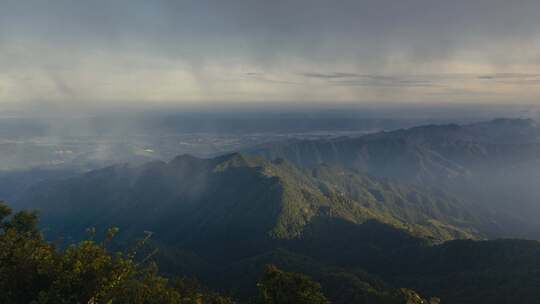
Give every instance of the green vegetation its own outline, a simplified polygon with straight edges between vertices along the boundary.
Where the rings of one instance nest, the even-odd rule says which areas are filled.
[[[320,165],[313,168],[299,168],[283,160],[270,161],[240,154],[232,154],[210,159],[181,156],[168,163],[156,162],[137,167],[115,166],[60,181],[43,183],[32,189],[17,203],[17,207],[41,208],[43,222],[39,225],[52,241],[60,235],[66,236],[57,247],[47,242],[37,228],[37,215],[29,212],[11,213],[7,207],[1,206],[2,224],[0,261],[1,289],[10,291],[1,294],[0,303],[70,303],[74,302],[119,303],[228,303],[229,298],[213,293],[188,279],[165,279],[177,276],[195,277],[213,290],[225,291],[240,303],[281,303],[286,296],[293,303],[306,302],[344,304],[354,303],[369,304],[438,303],[437,297],[427,301],[422,295],[441,297],[443,303],[512,303],[516,294],[521,303],[537,304],[540,272],[540,243],[513,240],[481,241],[484,224],[465,203],[441,191],[369,176],[356,170],[334,166]],[[112,253],[111,248],[122,248],[143,231],[152,231],[154,236],[145,248],[161,248],[151,260],[145,260],[148,251],[132,250],[122,253]],[[88,240],[84,230],[88,227],[96,227],[97,235],[106,235],[105,240]],[[122,233],[112,239],[116,231],[107,229],[111,224],[118,225]],[[161,273],[151,261],[159,262]]]
[[[184,243],[190,247],[200,246],[198,239],[210,239],[224,246],[240,246],[236,241],[239,237],[252,241],[259,247],[265,247],[265,242],[275,240],[289,240],[301,238],[305,229],[321,218],[340,219],[357,224],[372,220],[388,224],[417,236],[438,241],[477,238],[482,235],[477,229],[481,224],[462,203],[447,194],[373,178],[353,171],[325,166],[310,170],[302,170],[283,160],[269,161],[240,154],[233,154],[210,159],[200,159],[190,156],[181,156],[169,163],[157,162],[138,167],[114,166],[60,182],[46,183],[34,188],[18,201],[19,206],[43,209],[43,224],[54,234],[68,234],[75,239],[81,239],[81,232],[89,226],[103,230],[110,223],[115,223],[132,239],[139,231],[152,230],[159,239]]]
[[[474,304],[479,303],[501,304],[506,303],[538,303],[540,298],[538,292],[540,285],[540,241],[512,240],[507,239],[488,241],[452,241],[441,245],[425,248],[409,248],[389,257],[383,265],[374,266],[380,274],[395,284],[407,286],[428,294],[435,294],[444,299],[444,303]]]
[[[91,240],[86,240],[62,250],[45,241],[36,227],[38,220],[36,213],[21,211],[11,216],[11,210],[4,204],[0,202],[0,296],[0,303],[10,304],[29,303],[142,303],[146,304],[159,303],[211,303],[220,304],[233,303],[227,298],[211,293],[201,293],[198,289],[188,288],[179,280],[172,283],[157,274],[157,266],[152,263],[148,264],[135,262],[136,252],[110,254],[106,248],[106,242],[111,240],[118,229],[109,229],[105,242],[97,243]]]
[[[497,119],[490,121],[465,125],[428,125],[377,133],[356,137],[342,137],[330,139],[286,141],[262,145],[245,152],[271,159],[282,158],[300,167],[315,170],[324,165],[375,176],[379,179],[387,178],[407,184],[407,188],[422,188],[425,195],[427,187],[441,189],[462,201],[460,210],[455,209],[456,204],[447,205],[435,197],[435,204],[423,204],[421,200],[414,204],[407,204],[407,208],[395,208],[390,205],[383,203],[388,208],[384,211],[408,222],[412,219],[415,224],[411,228],[421,235],[441,240],[478,236],[490,238],[511,237],[540,239],[540,223],[536,220],[540,214],[538,203],[540,196],[538,188],[540,167],[538,162],[540,125],[531,119]],[[427,207],[426,213],[432,218],[418,222],[418,212],[409,212],[415,209]],[[379,188],[370,192],[376,200],[388,198]],[[354,179],[343,178],[342,185],[351,185],[355,183]],[[352,192],[362,192],[365,188],[351,188]],[[468,214],[463,213],[463,207],[467,207]],[[449,219],[447,210],[454,215]],[[397,207],[402,201],[397,200]]]
[[[329,304],[329,302],[321,291],[321,286],[306,276],[301,274],[285,272],[270,264],[265,272],[264,276],[258,284],[260,292],[260,298],[259,302],[262,304],[284,304],[288,303],[303,304]]]
[[[187,303],[229,304],[234,302],[229,298],[210,291],[202,286],[195,280],[185,278],[169,280],[159,275],[157,265],[149,260],[150,256],[138,257],[137,251],[148,241],[149,235],[142,239],[128,252],[112,253],[106,248],[118,232],[117,228],[108,229],[104,240],[100,242],[93,241],[94,229],[89,230],[91,238],[61,249],[46,241],[37,227],[38,217],[35,212],[21,211],[14,214],[4,203],[0,203],[0,285],[0,302],[8,304],[23,303],[130,303],[138,304]],[[267,266],[258,283],[259,294],[252,301],[243,300],[247,303],[264,304],[296,303],[313,304],[329,303],[320,284],[304,274],[284,271],[274,266]],[[394,304],[403,303],[425,303],[423,302],[406,302],[409,298],[422,300],[415,292],[402,290],[380,293],[366,283],[357,282],[351,285],[352,289],[345,294],[342,284],[351,280],[346,273],[331,274],[337,270],[324,269],[314,261],[306,264],[308,258],[282,252],[277,255],[279,262],[288,255],[293,263],[285,266],[295,268],[304,263],[307,271],[319,270],[318,276],[325,280],[326,289],[335,294],[329,287],[334,285],[342,298],[348,293],[358,294],[354,303]],[[338,301],[336,303],[346,303],[351,301]],[[255,278],[250,284],[254,286]]]

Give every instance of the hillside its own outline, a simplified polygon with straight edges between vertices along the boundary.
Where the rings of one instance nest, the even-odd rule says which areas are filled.
[[[251,154],[260,155],[268,159],[283,158],[302,167],[311,168],[326,164],[366,173],[377,177],[390,178],[406,183],[441,189],[468,204],[475,214],[490,221],[489,237],[540,237],[540,225],[535,221],[540,214],[540,208],[537,203],[540,198],[540,192],[536,186],[540,180],[540,128],[535,121],[523,119],[497,119],[492,121],[467,125],[430,125],[372,134],[354,138],[345,137],[326,140],[308,140],[283,142],[264,145],[247,151]]]
[[[358,224],[373,220],[389,224],[417,236],[440,240],[478,237],[479,233],[474,226],[479,223],[460,202],[443,193],[405,186],[326,166],[306,171],[301,170],[282,160],[270,161],[238,154],[233,154],[211,159],[200,159],[186,155],[180,156],[168,163],[156,162],[134,167],[123,165],[106,168],[68,179],[39,184],[18,201],[20,207],[43,209],[43,224],[49,229],[77,234],[89,227],[101,227],[113,222],[132,235],[145,230],[153,231],[161,239],[197,247],[198,240],[210,238],[229,247],[241,234],[244,241],[250,240],[254,242],[293,239],[301,237],[306,227],[318,220],[331,218]]]
[[[485,221],[480,219],[463,203],[442,191],[373,177],[351,169],[325,165],[301,169],[282,159],[272,161],[236,153],[205,160],[183,154],[169,162],[154,162],[139,166],[120,165],[61,180],[43,182],[32,188],[17,203],[17,207],[40,208],[43,220],[42,226],[50,238],[80,239],[85,237],[85,228],[96,227],[99,233],[112,225],[120,226],[119,247],[149,231],[153,232],[153,245],[161,249],[158,258],[165,275],[194,275],[213,288],[246,300],[257,292],[251,283],[262,274],[266,264],[274,264],[285,270],[306,273],[321,283],[323,292],[335,303],[401,303],[407,299],[420,299],[415,292],[401,287],[412,288],[429,297],[441,296],[443,303],[473,303],[487,297],[495,303],[506,293],[517,292],[527,297],[526,303],[535,303],[531,294],[536,288],[536,243],[505,241],[455,241],[438,244],[445,240],[481,237]],[[532,280],[519,285],[509,285],[497,279],[512,274]],[[512,252],[522,252],[529,258],[521,260],[510,258]],[[475,281],[494,271],[497,276],[482,283]],[[455,278],[460,278],[469,283],[456,287]],[[520,268],[513,271],[514,264]]]
[[[55,239],[60,235],[67,239],[84,239],[86,228],[95,227],[99,233],[111,225],[120,227],[120,242],[135,240],[145,231],[153,231],[154,245],[160,248],[159,258],[170,275],[187,274],[198,276],[217,289],[228,290],[246,298],[254,293],[253,286],[246,288],[248,280],[240,279],[230,280],[225,277],[244,276],[244,267],[254,267],[248,272],[252,283],[262,272],[265,264],[272,263],[297,271],[305,272],[323,281],[324,290],[339,303],[346,303],[351,299],[360,296],[382,301],[399,301],[402,297],[415,296],[414,292],[405,290],[399,291],[362,272],[352,274],[340,268],[355,263],[368,263],[383,252],[456,238],[476,238],[480,234],[474,227],[477,222],[459,202],[444,194],[407,186],[325,166],[312,170],[304,171],[283,160],[268,161],[239,154],[232,154],[210,159],[200,159],[185,154],[167,162],[154,162],[140,166],[118,165],[67,179],[41,183],[26,193],[17,203],[19,207],[40,209],[42,217],[42,226],[50,238]],[[336,292],[333,286],[343,285],[350,289]]]
[[[375,175],[411,181],[431,183],[475,174],[493,164],[509,166],[537,158],[540,150],[540,129],[534,121],[515,119],[498,119],[493,121],[468,125],[428,125],[393,131],[376,133],[354,138],[345,137],[325,140],[298,140],[266,144],[249,150],[251,154],[261,155],[268,159],[283,158],[303,167],[312,167],[324,163],[352,168]]]
[[[465,304],[488,303],[498,304],[509,303],[537,303],[540,284],[540,245],[539,241],[515,240],[508,240],[480,241],[457,240],[433,247],[411,248],[389,256],[380,263],[373,263],[371,267],[365,266],[370,271],[377,270],[382,277],[399,286],[404,285],[426,294],[436,294],[442,298],[444,303],[456,303]]]

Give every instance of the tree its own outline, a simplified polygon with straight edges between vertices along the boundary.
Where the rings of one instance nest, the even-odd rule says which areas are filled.
[[[113,254],[109,253],[105,245],[118,232],[118,228],[111,228],[106,234],[107,240],[99,244],[91,240],[86,240],[62,250],[45,241],[37,226],[39,216],[33,212],[22,211],[12,215],[11,209],[4,203],[0,201],[0,303],[6,304],[27,303],[45,304],[82,303],[86,304],[107,303],[159,304],[164,303],[177,304],[192,303],[225,304],[233,303],[230,299],[213,293],[206,294],[198,291],[180,290],[173,288],[167,279],[158,275],[157,265],[153,263],[137,262],[135,249],[127,253],[120,252]],[[149,235],[138,244],[143,245]]]
[[[319,283],[315,282],[306,275],[295,273],[282,271],[275,266],[269,264],[261,280],[258,284],[260,295],[260,304],[327,304],[329,302],[321,291],[321,287]]]

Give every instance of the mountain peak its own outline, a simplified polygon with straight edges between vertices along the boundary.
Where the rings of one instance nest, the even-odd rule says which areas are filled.
[[[236,167],[248,167],[263,166],[267,161],[262,158],[255,156],[246,155],[238,152],[228,154],[224,155],[214,158],[213,161],[219,168]]]

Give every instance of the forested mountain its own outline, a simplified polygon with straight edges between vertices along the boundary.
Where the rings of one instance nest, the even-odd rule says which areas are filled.
[[[196,247],[201,240],[212,239],[224,246],[230,246],[238,240],[255,242],[299,239],[307,228],[329,219],[358,224],[373,220],[401,229],[413,235],[441,241],[457,238],[475,238],[481,236],[481,222],[474,217],[461,202],[444,193],[377,179],[346,170],[323,166],[309,170],[299,169],[284,160],[267,161],[261,158],[232,154],[210,159],[201,159],[186,155],[180,156],[168,163],[155,162],[140,166],[119,165],[99,170],[72,178],[43,183],[29,190],[16,204],[21,207],[42,209],[43,224],[52,231],[77,234],[89,227],[102,227],[114,222],[127,232],[138,233],[145,230],[155,231],[160,239]]]
[[[448,242],[441,245],[421,248],[409,248],[403,251],[391,255],[380,264],[374,264],[366,269],[384,271],[380,275],[395,284],[407,286],[424,292],[429,291],[440,296],[447,303],[473,304],[480,303],[535,303],[539,302],[538,291],[540,284],[540,242],[534,241],[505,239],[505,240],[480,241],[460,240]]]
[[[322,163],[354,168],[374,175],[419,182],[433,183],[481,173],[495,164],[501,165],[497,169],[509,167],[521,163],[538,160],[540,148],[540,129],[534,120],[510,119],[497,119],[492,121],[461,126],[456,124],[442,125],[429,125],[387,132],[381,132],[354,138],[345,137],[325,140],[301,140],[272,143],[250,149],[250,153],[262,155],[269,159],[280,158],[287,159],[296,164],[306,167],[313,167]]]
[[[492,223],[489,237],[512,236],[536,238],[540,236],[540,226],[536,220],[540,214],[540,207],[537,203],[540,198],[540,192],[536,186],[540,180],[540,128],[535,121],[527,119],[498,119],[487,122],[464,125],[430,125],[387,132],[382,132],[354,138],[347,137],[325,140],[306,140],[268,144],[249,150],[251,154],[261,155],[269,159],[283,158],[303,167],[310,168],[325,164],[336,166],[367,173],[374,176],[395,179],[406,183],[439,188],[455,196],[475,210],[474,213],[484,218],[489,218]]]
[[[274,265],[266,264],[258,277],[251,282],[245,282],[245,278],[221,281],[222,285],[231,283],[250,286],[259,290],[258,294],[251,297],[240,297],[235,299],[210,291],[196,280],[184,277],[169,278],[158,276],[158,265],[151,259],[153,252],[147,253],[143,250],[150,235],[136,241],[130,249],[114,252],[110,250],[110,245],[118,231],[116,227],[108,228],[102,242],[95,241],[95,231],[89,234],[89,238],[60,249],[44,239],[37,226],[38,218],[37,213],[24,210],[13,214],[10,208],[4,203],[0,202],[0,284],[0,301],[7,304],[30,303],[120,303],[143,304],[223,304],[242,303],[263,304],[286,303],[311,304],[330,304],[324,293],[328,291],[336,303],[367,303],[398,304],[402,303],[421,304],[428,302],[417,293],[409,289],[391,289],[380,287],[376,288],[345,273],[333,273],[332,269],[322,268],[305,257],[294,257],[292,267],[307,266],[309,271],[323,270],[322,274],[326,276],[325,289],[321,290],[321,285],[304,274],[283,271]],[[234,269],[238,270],[243,267],[234,267],[224,274],[230,277],[238,274]],[[243,275],[258,275],[251,268]],[[429,303],[438,304],[438,298],[432,298]],[[219,277],[219,266],[212,274]],[[336,289],[336,284],[350,284]],[[285,257],[294,255],[285,253],[277,256]],[[249,259],[241,264],[251,265]]]
[[[34,185],[43,181],[48,181],[62,179],[76,175],[78,171],[48,169],[44,169],[36,168],[37,169],[9,171],[0,171],[0,198],[7,201],[14,201],[21,195],[26,193],[28,189]]]
[[[488,219],[481,219],[463,202],[440,190],[373,177],[352,169],[328,165],[299,168],[282,159],[270,160],[236,153],[205,160],[183,154],[169,162],[153,162],[141,166],[119,165],[60,180],[46,181],[30,188],[16,203],[17,208],[39,209],[43,218],[42,227],[50,239],[65,243],[86,238],[86,228],[96,227],[99,234],[112,224],[121,228],[116,246],[124,246],[147,230],[153,233],[151,246],[159,248],[158,259],[165,275],[189,275],[198,277],[211,287],[228,293],[239,299],[254,298],[258,292],[253,283],[263,274],[266,265],[273,264],[283,269],[307,274],[321,283],[323,292],[334,303],[406,303],[407,299],[422,299],[414,292],[400,287],[412,288],[429,297],[442,296],[443,303],[470,303],[489,296],[493,303],[502,303],[498,288],[505,293],[518,292],[529,297],[524,303],[535,303],[529,295],[537,286],[535,280],[519,285],[504,285],[494,277],[482,283],[474,283],[477,278],[495,272],[501,277],[511,274],[525,278],[537,269],[535,253],[539,245],[523,242],[475,242],[455,241],[438,245],[441,241],[482,238],[490,223]],[[504,258],[512,250],[530,257],[524,260]],[[456,289],[455,277],[470,283]],[[502,252],[502,258],[489,254],[490,250]],[[445,267],[467,261],[463,267]]]
[[[257,297],[256,283],[270,263],[291,272],[305,273],[321,284],[321,291],[333,303],[420,303],[422,297],[415,290],[428,297],[440,297],[443,303],[508,303],[519,297],[522,303],[536,303],[535,290],[540,287],[538,283],[540,245],[536,242],[507,240],[479,241],[509,231],[530,232],[516,213],[501,202],[502,195],[490,205],[485,196],[475,196],[482,191],[473,191],[477,186],[493,187],[495,172],[522,172],[521,165],[534,172],[535,126],[533,121],[499,120],[470,126],[429,126],[378,134],[352,139],[281,144],[255,152],[272,159],[236,152],[206,160],[183,154],[168,162],[158,161],[140,165],[118,165],[82,174],[50,179],[27,187],[22,195],[15,197],[14,207],[40,210],[43,229],[48,238],[64,245],[87,238],[87,228],[94,227],[100,236],[113,224],[121,229],[114,245],[121,249],[148,231],[153,233],[149,249],[160,248],[156,257],[165,276],[189,275],[197,277],[212,288],[229,294],[242,302]],[[318,160],[299,162],[286,151],[307,158],[316,154]],[[498,189],[518,189],[519,182],[509,182]],[[333,147],[331,154],[321,154],[322,147]],[[507,281],[508,276],[519,279],[519,285]],[[407,169],[414,173],[410,179],[405,177]],[[524,198],[513,193],[515,200]]]
[[[449,239],[478,237],[474,219],[456,200],[444,194],[402,185],[328,167],[304,171],[282,160],[271,161],[239,154],[231,154],[212,159],[200,159],[187,155],[180,156],[168,163],[156,162],[134,167],[123,165],[106,168],[68,179],[42,183],[31,189],[18,202],[18,207],[40,209],[43,219],[43,226],[50,238],[60,235],[77,240],[84,238],[86,228],[94,227],[103,232],[112,222],[121,228],[120,241],[128,241],[137,238],[143,231],[153,231],[156,246],[162,250],[159,258],[166,267],[164,271],[170,275],[187,273],[199,276],[216,288],[234,291],[241,298],[254,297],[254,287],[251,283],[262,273],[265,265],[274,263],[289,269],[307,273],[323,281],[323,290],[338,303],[347,303],[354,298],[370,299],[370,303],[398,303],[404,298],[421,299],[413,291],[395,289],[362,272],[350,273],[332,264],[337,255],[341,261],[369,262],[382,251]],[[346,290],[336,291],[333,286],[348,285]],[[235,277],[249,273],[251,280]],[[242,271],[246,265],[250,271]]]

